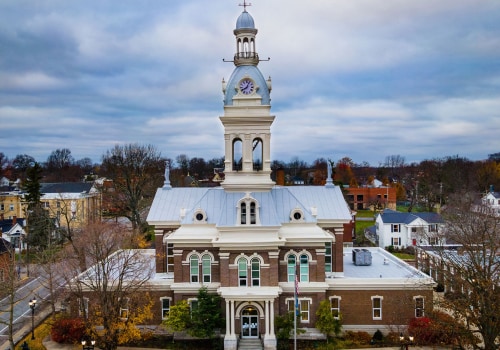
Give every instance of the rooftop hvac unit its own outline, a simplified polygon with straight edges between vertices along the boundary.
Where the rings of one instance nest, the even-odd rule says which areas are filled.
[[[370,251],[366,249],[353,249],[352,254],[352,259],[354,264],[358,266],[368,266],[372,264],[372,256]]]

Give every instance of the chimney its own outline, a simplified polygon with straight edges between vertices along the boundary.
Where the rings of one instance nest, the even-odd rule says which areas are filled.
[[[14,215],[12,220],[12,224],[15,225],[17,221],[17,217]]]
[[[282,168],[278,168],[276,172],[276,181],[277,185],[282,186],[286,185],[285,184],[285,176],[284,169]]]

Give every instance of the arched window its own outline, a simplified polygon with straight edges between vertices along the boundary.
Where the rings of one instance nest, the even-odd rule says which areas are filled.
[[[295,281],[296,269],[296,259],[295,255],[292,255],[292,254],[288,256],[287,268],[288,282],[293,282]]]
[[[302,254],[300,257],[300,281],[303,282],[308,282],[309,280],[309,270],[308,257],[306,254]]]
[[[243,147],[241,139],[238,138],[233,140],[232,161],[232,167],[233,171],[241,171],[242,169],[242,165]]]
[[[258,258],[253,258],[251,261],[251,270],[252,286],[260,286],[260,262]]]
[[[237,208],[239,221],[237,224],[242,225],[260,225],[259,212],[259,207],[258,202],[248,194],[238,202]]]
[[[263,144],[261,138],[257,138],[253,140],[252,155],[253,169],[254,171],[258,171],[263,169]]]
[[[206,254],[205,253],[202,257],[202,266],[203,282],[206,283],[210,283],[211,281],[211,259],[210,255]]]
[[[239,286],[247,286],[247,260],[244,258],[240,258],[238,261],[238,270],[239,282]]]
[[[252,224],[252,225],[256,224],[256,206],[255,202],[251,202],[250,205],[250,224]]]
[[[196,283],[199,282],[199,260],[197,255],[192,255],[190,259],[190,279],[192,283]]]
[[[247,223],[246,217],[247,217],[246,203],[244,202],[242,202],[240,207],[241,219],[241,224],[244,225]]]

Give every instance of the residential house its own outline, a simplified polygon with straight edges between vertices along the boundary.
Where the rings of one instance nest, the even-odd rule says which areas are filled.
[[[500,215],[500,192],[496,192],[492,190],[492,191],[488,192],[482,199],[483,204],[491,208],[493,212],[497,215]]]
[[[26,236],[25,227],[25,220],[21,218],[19,219],[15,216],[11,219],[4,219],[0,214],[0,238],[4,239],[10,243],[17,251],[21,251],[22,249],[26,248],[26,244],[23,238]]]
[[[95,188],[93,182],[66,182],[64,183],[41,183],[41,190],[42,195],[41,199],[42,205],[49,213],[51,217],[57,219],[61,227],[65,227],[80,228],[84,225],[99,219],[101,214],[101,194],[99,190]]]
[[[386,209],[381,213],[377,214],[375,222],[375,233],[378,246],[384,248],[390,246],[398,248],[404,248],[410,246],[443,244],[440,233],[444,225],[444,222],[440,214],[429,212],[400,212],[388,209]]]
[[[21,218],[25,218],[25,206],[22,199],[23,194],[21,191],[13,190],[6,191],[0,192],[0,217],[7,219],[13,219],[14,217]]]

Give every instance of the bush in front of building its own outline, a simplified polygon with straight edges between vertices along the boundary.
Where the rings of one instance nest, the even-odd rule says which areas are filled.
[[[345,346],[350,347],[354,347],[370,345],[372,338],[372,337],[369,333],[361,331],[346,331],[343,336],[344,344]]]
[[[81,319],[69,318],[61,318],[56,320],[52,326],[51,331],[51,336],[52,340],[59,343],[72,344],[78,343],[84,338],[86,329],[84,323]]]

